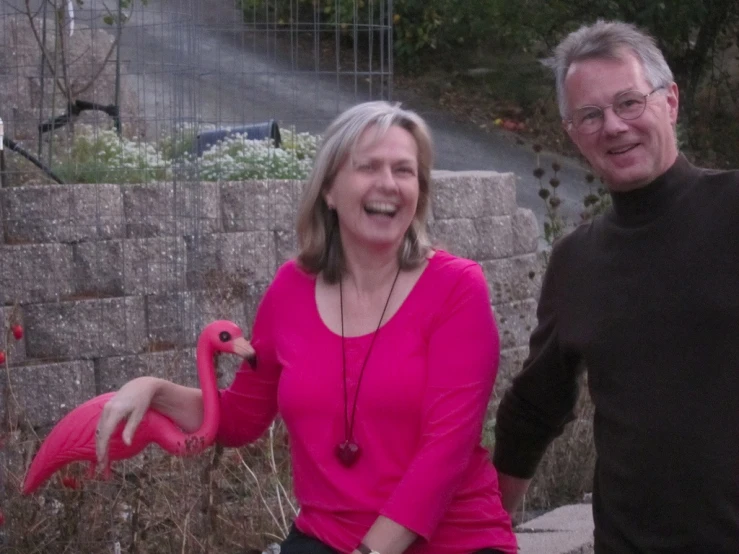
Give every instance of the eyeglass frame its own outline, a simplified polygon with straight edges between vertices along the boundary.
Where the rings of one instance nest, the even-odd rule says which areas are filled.
[[[605,110],[609,108],[613,109],[613,106],[618,102],[614,102],[602,107],[595,105],[585,105],[573,111],[573,114],[578,111],[590,108],[595,108],[599,110],[602,115],[600,119],[601,123],[599,127],[592,131],[583,133],[587,135],[596,133],[602,129],[605,122]],[[660,85],[648,93],[642,95],[644,99],[644,104],[643,109],[636,117],[623,117],[614,110],[614,114],[624,121],[632,121],[641,117],[646,110],[647,102],[648,98],[656,92],[663,89],[667,89],[669,85]],[[572,116],[570,118],[563,120],[570,128],[574,128],[579,133],[581,133],[579,126],[575,126]],[[638,92],[641,94],[639,90],[633,89],[618,93],[614,99],[626,94],[633,92]]]

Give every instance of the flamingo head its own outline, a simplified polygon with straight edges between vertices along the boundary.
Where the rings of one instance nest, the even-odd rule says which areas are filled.
[[[243,358],[249,363],[252,368],[255,368],[257,360],[255,351],[249,342],[245,339],[241,330],[237,325],[230,321],[226,320],[217,320],[207,325],[200,336],[199,342],[203,341],[214,354],[223,353],[230,353],[235,354]]]

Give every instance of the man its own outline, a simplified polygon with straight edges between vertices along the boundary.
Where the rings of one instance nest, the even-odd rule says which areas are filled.
[[[579,374],[586,368],[595,412],[595,443],[597,454],[593,494],[596,553],[738,554],[739,550],[739,172],[715,172],[694,167],[678,152],[675,129],[679,95],[670,70],[653,40],[629,24],[600,21],[570,34],[555,50],[554,64],[560,108],[567,133],[609,188],[614,204],[604,215],[580,227],[555,245],[544,279],[528,360],[503,398],[497,414],[495,455],[504,507],[514,513],[548,444],[572,420]]]

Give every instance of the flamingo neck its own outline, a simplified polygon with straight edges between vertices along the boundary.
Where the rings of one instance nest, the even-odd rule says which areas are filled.
[[[200,440],[204,440],[208,444],[212,443],[215,439],[220,423],[219,410],[219,398],[216,373],[213,360],[216,350],[209,341],[201,338],[198,342],[196,358],[199,382],[202,393],[203,407],[203,420],[199,429],[193,433],[188,434],[188,436]]]

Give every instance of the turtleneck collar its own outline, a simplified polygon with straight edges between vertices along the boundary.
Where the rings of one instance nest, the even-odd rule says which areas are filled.
[[[694,178],[699,171],[680,153],[676,160],[668,170],[646,186],[626,192],[611,192],[613,210],[609,214],[612,220],[619,225],[628,226],[636,226],[645,224],[657,218],[670,208],[688,188],[686,185],[696,180]]]

